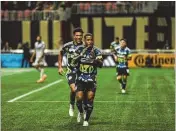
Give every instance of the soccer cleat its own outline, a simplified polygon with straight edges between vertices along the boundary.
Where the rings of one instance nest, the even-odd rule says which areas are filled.
[[[88,126],[89,125],[88,121],[84,121],[83,124],[83,126]]]
[[[48,76],[44,74],[42,77],[43,82],[47,77]]]
[[[77,122],[80,123],[82,118],[82,113],[79,112],[77,116]]]
[[[123,95],[124,94],[126,93],[126,90],[124,89],[121,90]]]
[[[37,79],[37,83],[42,83],[43,81],[43,79],[39,79],[38,81]]]
[[[70,104],[69,113],[69,114],[71,117],[74,116],[74,106]]]

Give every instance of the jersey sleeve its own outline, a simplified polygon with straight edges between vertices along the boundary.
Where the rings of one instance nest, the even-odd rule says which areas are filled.
[[[66,54],[67,50],[68,50],[68,46],[66,45],[64,45],[61,50],[61,54],[63,55]]]
[[[103,59],[101,50],[99,49],[95,49],[96,60],[97,59],[102,60]]]

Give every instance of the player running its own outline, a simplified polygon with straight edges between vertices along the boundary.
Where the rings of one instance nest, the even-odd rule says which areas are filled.
[[[77,67],[78,71],[77,72],[76,91],[77,107],[79,111],[77,118],[77,122],[80,122],[83,116],[83,110],[82,103],[86,96],[87,100],[87,105],[86,116],[84,119],[83,126],[87,126],[89,125],[88,121],[93,110],[93,102],[95,94],[96,88],[96,81],[97,71],[97,67],[102,67],[103,64],[102,59],[102,55],[100,50],[94,46],[93,42],[93,38],[92,34],[88,33],[84,36],[84,38],[85,46],[80,46],[76,51],[77,54],[72,61],[71,65],[74,67],[78,66]]]
[[[35,62],[31,65],[34,66],[40,73],[40,78],[41,79],[37,80],[37,84],[38,83],[44,82],[44,81],[47,77],[47,76],[44,72],[44,66],[46,66],[45,57],[45,55],[44,51],[46,46],[45,45],[44,40],[43,42],[41,36],[37,36],[36,40],[37,40],[35,43],[35,49],[31,57],[30,62],[32,63],[35,55],[36,57]]]
[[[130,50],[127,46],[127,40],[125,39],[121,39],[120,42],[120,46],[116,47],[115,50],[116,59],[117,65],[116,64],[117,74],[117,80],[120,82],[122,90],[121,89],[122,93],[126,93],[126,89],[127,77],[129,74],[128,64],[128,60],[132,59],[131,58],[131,55]]]
[[[76,69],[70,68],[70,63],[73,58],[73,56],[75,52],[76,47],[83,44],[82,40],[83,36],[83,30],[80,28],[75,28],[73,32],[73,36],[74,40],[65,44],[64,45],[62,49],[59,53],[58,58],[58,73],[61,75],[63,75],[64,71],[62,67],[62,60],[64,55],[66,55],[68,64],[67,65],[67,71],[66,75],[70,89],[71,89],[70,94],[70,103],[69,114],[70,116],[74,116],[74,112],[75,96],[75,89],[76,73]]]

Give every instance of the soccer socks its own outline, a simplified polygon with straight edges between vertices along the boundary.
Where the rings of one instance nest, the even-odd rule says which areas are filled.
[[[36,69],[40,72],[40,80],[44,74],[44,69],[39,67],[39,68]]]
[[[123,79],[122,88],[123,89],[127,88],[126,87],[127,79]]]
[[[76,104],[78,109],[80,113],[83,113],[82,102],[82,100],[77,100]]]
[[[119,82],[122,88],[123,88],[123,83],[122,79],[118,79]]]
[[[88,121],[93,110],[93,101],[88,101],[87,105],[87,109],[85,121]]]
[[[41,79],[44,74],[44,69],[42,67],[40,73],[40,77]]]
[[[73,105],[74,105],[75,101],[75,99],[76,93],[74,92],[70,92],[70,104]]]

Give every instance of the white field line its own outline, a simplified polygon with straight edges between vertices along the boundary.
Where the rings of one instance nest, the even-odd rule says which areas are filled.
[[[123,100],[125,101],[95,101],[95,103],[162,103],[160,104],[165,103],[169,103],[173,104],[176,102],[172,101],[174,102],[168,101],[127,101]],[[26,103],[69,103],[69,101],[17,101],[15,102]]]
[[[51,86],[61,82],[62,80],[63,82],[62,78],[61,80],[58,80],[49,84],[39,88],[35,90],[33,90],[27,93],[17,97],[8,101],[9,102],[13,102],[27,96],[32,94],[36,92],[38,92]]]
[[[14,75],[15,74],[21,74],[21,73],[34,71],[34,69],[18,69],[14,70],[13,68],[13,70],[9,69],[10,70],[1,70],[1,77]]]

